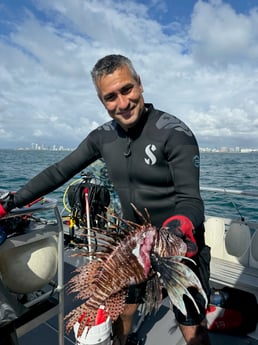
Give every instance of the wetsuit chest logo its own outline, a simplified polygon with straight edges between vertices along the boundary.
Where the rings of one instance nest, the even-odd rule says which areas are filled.
[[[145,151],[145,152],[148,157],[149,158],[144,158],[146,164],[149,165],[154,165],[157,161],[157,159],[153,152],[155,152],[157,149],[155,145],[154,144],[150,144],[146,146]]]

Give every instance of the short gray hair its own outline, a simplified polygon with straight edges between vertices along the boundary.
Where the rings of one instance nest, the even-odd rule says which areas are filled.
[[[91,76],[94,84],[96,85],[97,80],[101,77],[112,73],[117,69],[122,67],[126,65],[129,69],[131,71],[132,75],[135,80],[138,80],[138,75],[130,59],[124,56],[117,54],[111,54],[113,55],[108,55],[104,57],[97,61],[91,72]]]

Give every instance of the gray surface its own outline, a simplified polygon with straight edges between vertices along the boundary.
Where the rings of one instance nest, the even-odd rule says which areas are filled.
[[[157,314],[150,317],[146,317],[138,332],[141,338],[146,338],[144,345],[155,345],[159,344],[166,345],[184,345],[185,343],[182,338],[181,334],[176,324],[173,314],[169,308],[170,307],[166,299]],[[45,323],[41,325],[19,339],[19,345],[29,345],[33,344],[42,345],[58,345],[57,316]],[[211,333],[211,337],[212,345],[258,345],[258,341],[249,337],[242,337]],[[75,302],[71,296],[65,296],[65,314],[73,307]],[[74,266],[66,263],[65,266],[65,281],[67,281],[71,276]],[[65,345],[74,344],[74,337],[71,331],[71,333],[65,336]],[[70,262],[75,263],[72,261],[77,259],[70,258]],[[137,316],[136,318],[136,325],[137,323]]]

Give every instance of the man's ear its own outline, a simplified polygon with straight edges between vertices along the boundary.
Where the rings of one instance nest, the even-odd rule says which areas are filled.
[[[103,100],[100,94],[99,95],[99,91],[97,94],[99,99],[102,104],[104,104]]]
[[[141,80],[140,76],[138,74],[137,81],[140,88],[141,92],[144,92],[143,86]]]

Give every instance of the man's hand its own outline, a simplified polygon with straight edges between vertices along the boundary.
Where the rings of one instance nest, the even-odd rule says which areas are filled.
[[[168,228],[175,235],[183,239],[184,241],[187,245],[187,251],[186,255],[187,257],[191,257],[197,254],[198,250],[198,247],[195,239],[193,233],[194,227],[190,219],[185,216],[181,215],[175,215],[165,220],[162,226]]]
[[[12,193],[7,193],[3,195],[2,194],[0,201],[0,219],[6,215],[13,207],[12,206],[14,205],[13,200],[13,195],[10,194]],[[6,240],[7,236],[4,227],[0,226],[0,245]]]

